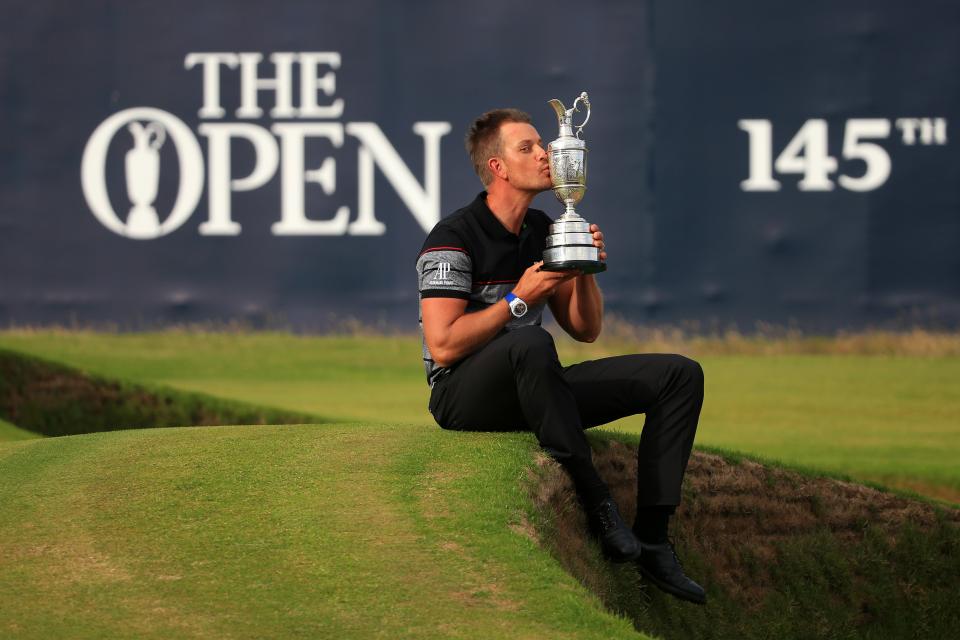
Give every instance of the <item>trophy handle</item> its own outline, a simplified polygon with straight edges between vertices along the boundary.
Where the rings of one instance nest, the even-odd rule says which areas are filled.
[[[571,121],[572,123],[572,112],[579,111],[577,104],[581,102],[587,107],[587,113],[586,117],[582,123],[576,126],[576,136],[579,140],[583,128],[589,120],[591,114],[590,103],[587,92],[582,92],[576,99],[570,112]]]

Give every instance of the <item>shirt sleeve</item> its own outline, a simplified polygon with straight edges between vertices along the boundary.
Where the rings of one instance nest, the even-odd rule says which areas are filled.
[[[468,300],[472,289],[472,260],[466,248],[456,235],[448,231],[436,230],[429,235],[417,260],[418,284],[420,298],[441,297],[458,298]]]

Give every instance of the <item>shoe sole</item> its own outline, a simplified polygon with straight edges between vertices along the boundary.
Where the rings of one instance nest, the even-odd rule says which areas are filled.
[[[662,581],[655,576],[644,567],[638,563],[637,568],[643,577],[648,580],[661,590],[679,599],[700,605],[706,605],[706,597],[698,598],[686,592],[681,591],[675,588],[671,585]]]

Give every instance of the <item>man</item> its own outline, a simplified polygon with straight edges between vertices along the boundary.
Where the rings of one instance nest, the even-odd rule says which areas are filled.
[[[703,396],[703,375],[698,364],[681,356],[660,354],[618,356],[561,367],[551,335],[540,327],[543,308],[548,304],[558,324],[577,341],[593,342],[602,330],[603,301],[594,276],[573,272],[559,273],[539,270],[550,220],[544,212],[528,208],[535,195],[552,187],[546,150],[528,115],[513,108],[485,112],[473,123],[466,137],[467,150],[486,190],[469,205],[438,223],[427,237],[417,261],[424,363],[431,390],[429,409],[442,428],[461,430],[533,430],[543,448],[567,470],[605,554],[614,561],[636,561],[640,572],[659,587],[683,599],[704,604],[705,591],[684,574],[667,535],[669,518],[680,501],[680,487],[693,442]],[[632,530],[627,527],[591,460],[591,449],[582,430],[637,413],[647,413],[638,451],[637,517]],[[596,225],[591,225],[594,243],[605,261],[603,234]]]

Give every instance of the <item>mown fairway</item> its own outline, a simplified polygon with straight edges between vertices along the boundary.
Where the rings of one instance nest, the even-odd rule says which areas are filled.
[[[697,442],[845,474],[960,502],[960,365],[960,357],[801,355],[761,356],[715,355],[699,358],[706,372],[707,394]],[[174,332],[126,335],[62,332],[0,332],[0,345],[75,365],[105,375],[208,393],[258,404],[309,412],[329,420],[432,424],[426,405],[428,392],[419,363],[419,340],[411,337],[299,337],[276,333],[235,334]],[[576,351],[578,358],[603,354],[611,348],[602,341]],[[610,428],[636,432],[642,427],[642,416],[613,424]],[[561,346],[561,356],[571,363],[571,350]]]
[[[528,435],[446,434],[423,426],[338,425],[180,428],[130,431],[2,443],[0,455],[0,637],[61,638],[279,638],[639,638],[629,622],[612,616],[521,530],[529,505],[519,481],[536,445]]]

